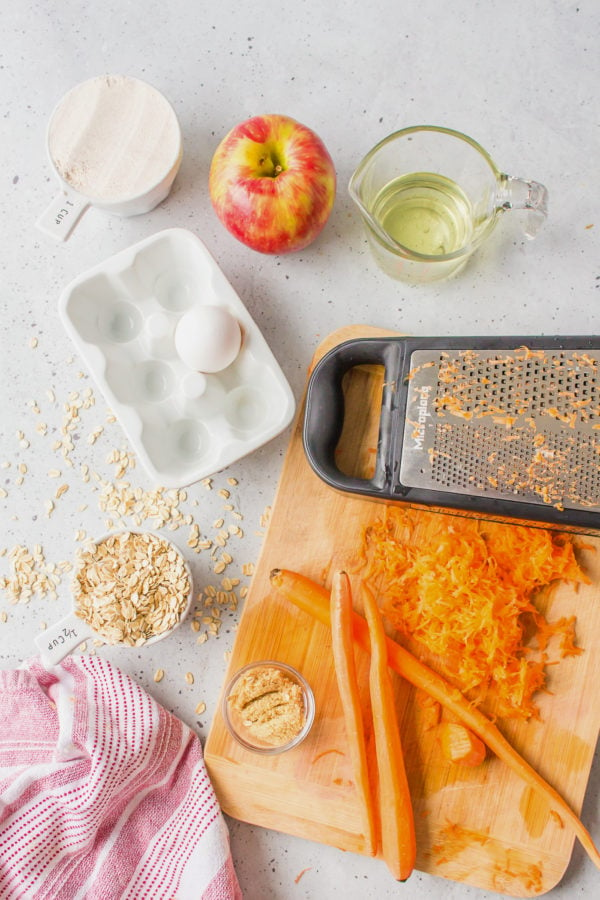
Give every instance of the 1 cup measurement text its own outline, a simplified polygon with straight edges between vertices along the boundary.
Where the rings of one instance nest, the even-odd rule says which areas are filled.
[[[71,210],[65,207],[75,207],[75,203],[67,199],[64,206],[57,212],[55,220],[55,225],[60,225],[63,220],[69,215]]]

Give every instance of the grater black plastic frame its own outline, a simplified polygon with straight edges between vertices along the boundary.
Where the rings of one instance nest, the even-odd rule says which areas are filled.
[[[434,490],[405,486],[400,478],[407,396],[407,387],[412,355],[415,351],[513,351],[524,346],[531,350],[587,352],[600,350],[600,336],[554,336],[449,337],[420,337],[360,338],[348,340],[329,351],[315,366],[308,383],[303,426],[303,445],[308,462],[317,475],[333,489],[386,502],[399,502],[438,507],[497,518],[515,518],[572,528],[600,529],[600,496],[598,500],[598,510],[566,507],[538,502],[527,502],[508,495],[504,498],[476,496],[448,490]],[[344,422],[344,399],[342,379],[352,368],[362,365],[382,365],[385,371],[380,414],[375,470],[371,478],[348,476],[337,468],[335,454]]]

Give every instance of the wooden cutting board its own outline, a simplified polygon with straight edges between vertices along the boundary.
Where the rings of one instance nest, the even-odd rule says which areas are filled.
[[[216,712],[205,747],[206,764],[224,811],[234,818],[363,854],[359,809],[346,744],[343,717],[332,665],[329,629],[270,594],[269,575],[273,568],[291,568],[329,586],[332,570],[350,563],[359,545],[363,527],[381,515],[382,504],[333,491],[311,471],[302,448],[302,405],[286,456],[264,543],[241,618],[226,678],[250,660],[271,659],[282,660],[301,670],[314,689],[317,719],[308,738],[294,750],[278,756],[260,756],[240,748],[227,733],[220,712]],[[444,764],[415,691],[398,678],[396,684],[398,707],[417,830],[417,869],[512,896],[535,896],[552,889],[562,877],[571,856],[574,836],[555,818],[541,796],[535,795],[499,759],[491,758],[475,770]],[[551,594],[551,620],[577,613],[577,641],[586,651],[553,667],[549,693],[540,698],[542,721],[501,723],[504,732],[526,759],[558,789],[578,813],[581,808],[600,727],[600,708],[596,688],[600,678],[600,536],[586,536],[578,558],[593,583],[578,588],[562,583]],[[360,367],[348,374],[345,387],[349,413],[339,447],[339,467],[351,474],[367,475],[376,445],[382,372]],[[349,338],[389,334],[366,326],[351,326],[329,336],[318,349],[312,365],[330,348]],[[423,527],[430,535],[447,527],[450,516],[432,516],[423,511]],[[358,660],[360,682],[365,683],[368,661],[363,653]]]

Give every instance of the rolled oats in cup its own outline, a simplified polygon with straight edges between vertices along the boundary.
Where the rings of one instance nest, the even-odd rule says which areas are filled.
[[[156,642],[167,636],[181,623],[191,605],[193,589],[191,572],[184,557],[171,541],[153,532],[123,531],[107,535],[82,549],[78,556],[72,588],[73,598],[73,611],[34,639],[45,663],[56,664],[86,639],[93,637],[112,645],[135,647]]]
[[[170,541],[152,532],[125,531],[110,535],[80,554],[73,589],[76,614],[108,643],[135,646],[160,638],[177,626],[185,613],[190,600],[191,579],[188,567],[183,557]]]

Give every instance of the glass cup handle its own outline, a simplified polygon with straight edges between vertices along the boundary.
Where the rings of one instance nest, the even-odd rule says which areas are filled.
[[[525,209],[529,211],[525,221],[524,231],[526,236],[531,239],[535,238],[541,226],[548,214],[548,190],[543,184],[513,176],[502,175],[501,187],[498,195],[499,207],[504,210],[519,209]]]

